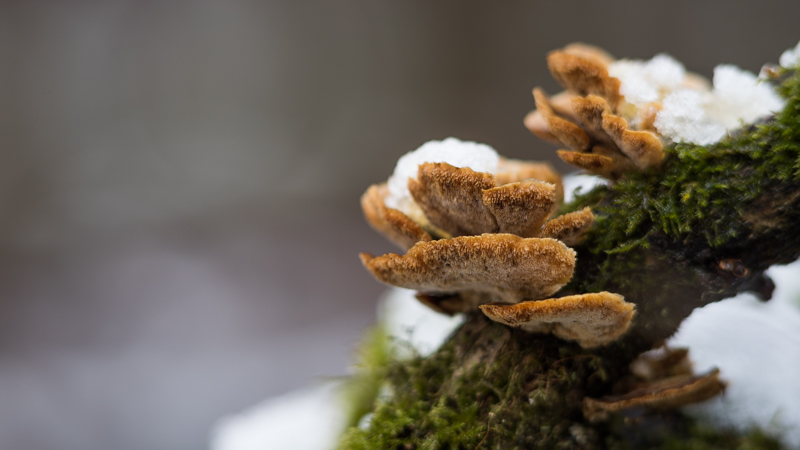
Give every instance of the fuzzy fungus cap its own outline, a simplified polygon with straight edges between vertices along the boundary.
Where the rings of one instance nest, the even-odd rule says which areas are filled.
[[[526,180],[533,179],[549,183],[555,186],[555,194],[557,202],[561,202],[564,198],[564,190],[561,176],[555,170],[549,163],[526,161],[506,158],[501,156],[498,163],[498,169],[495,175],[498,186],[502,186],[507,184]]]
[[[526,298],[541,298],[555,293],[571,279],[575,262],[575,252],[558,240],[545,238],[523,238],[509,234],[486,234],[479,236],[466,236],[418,243],[404,255],[391,254],[375,257],[366,253],[361,254],[362,263],[379,281],[395,286],[418,290],[427,293],[451,293],[466,290],[491,293],[506,301],[517,302]]]
[[[371,226],[401,248],[408,249],[418,242],[432,240],[431,236],[419,225],[397,209],[387,207],[383,200],[387,194],[388,189],[386,183],[371,185],[361,198],[361,206],[366,220]]]
[[[549,332],[562,339],[576,341],[582,348],[591,348],[606,344],[618,338],[628,329],[634,314],[634,305],[624,301],[623,297],[617,294],[606,292],[576,295],[544,300],[527,301],[516,304],[491,303],[479,306],[484,314],[494,321],[531,332]]]
[[[584,235],[594,222],[594,216],[589,208],[587,207],[581,210],[569,213],[559,216],[547,222],[540,232],[540,236],[556,239],[562,242],[568,246],[573,246],[580,242]]]
[[[495,177],[486,173],[476,172],[469,168],[458,168],[446,163],[425,163],[419,166],[417,180],[409,179],[409,190],[414,201],[418,204],[432,224],[453,236],[476,235],[486,233],[510,233],[525,237],[537,236],[543,224],[556,206],[555,185],[546,182],[535,180],[527,180],[498,186]]]
[[[719,369],[714,368],[710,373],[698,376],[685,375],[673,377],[651,383],[623,395],[604,397],[600,399],[584,398],[583,405],[583,413],[585,418],[591,422],[598,422],[608,420],[612,413],[638,408],[655,411],[671,410],[687,405],[704,401],[714,397],[724,391],[726,383],[719,379]]]

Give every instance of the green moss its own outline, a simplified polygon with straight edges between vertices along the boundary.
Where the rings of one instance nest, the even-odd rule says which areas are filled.
[[[356,373],[346,380],[342,387],[342,392],[345,400],[346,410],[346,418],[345,422],[347,427],[356,426],[362,417],[374,410],[376,400],[385,381],[388,366],[393,360],[393,351],[386,328],[383,324],[379,324],[367,331],[357,351],[355,367]]]
[[[580,409],[583,396],[574,393],[589,388],[597,389],[609,379],[603,359],[572,344],[568,345],[551,337],[544,338],[550,345],[531,347],[532,336],[526,333],[514,331],[476,316],[474,319],[490,330],[483,330],[472,349],[478,354],[496,349],[496,358],[467,368],[463,362],[471,360],[470,355],[458,355],[459,349],[467,347],[465,340],[474,339],[476,334],[462,330],[435,354],[427,358],[418,358],[393,364],[387,377],[392,393],[390,398],[378,404],[367,429],[351,428],[342,438],[341,447],[347,449],[385,449],[390,448],[449,449],[500,448],[575,448],[575,425],[582,420]],[[521,345],[538,349],[533,353],[513,350]],[[588,427],[584,427],[590,439],[598,439]]]
[[[453,369],[453,352],[444,349],[428,359],[416,357],[406,361],[394,361],[389,368],[386,379],[392,392],[390,400],[378,404],[371,419],[369,429],[351,428],[341,439],[341,447],[347,449],[363,449],[404,448],[405,443],[419,441],[418,435],[428,448],[436,448],[435,444],[444,440],[455,443],[470,438],[458,436],[463,432],[472,429],[473,434],[481,432],[475,426],[477,412],[473,405],[454,404],[446,398],[438,395],[445,379]]]

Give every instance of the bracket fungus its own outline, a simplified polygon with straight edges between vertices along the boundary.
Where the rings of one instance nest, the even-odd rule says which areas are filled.
[[[587,397],[583,399],[583,413],[586,419],[592,422],[607,421],[613,413],[643,410],[647,412],[673,410],[683,406],[704,401],[716,396],[725,391],[726,383],[719,378],[720,371],[715,368],[705,374],[694,376],[691,362],[688,356],[689,350],[685,348],[670,348],[663,346],[639,355],[629,366],[631,376],[624,378],[618,382],[615,390],[625,392],[619,395],[609,396],[598,399]]]
[[[636,377],[642,380],[649,381],[681,375],[692,375],[692,365],[688,355],[689,350],[686,348],[670,348],[663,346],[660,348],[646,352],[638,356],[629,366],[631,373]]]
[[[650,168],[658,165],[664,157],[662,141],[651,126],[660,107],[655,103],[637,109],[626,103],[625,98],[620,91],[620,80],[609,75],[609,65],[615,60],[602,50],[583,44],[573,44],[561,50],[552,52],[547,56],[548,66],[555,79],[567,90],[550,99],[539,87],[532,90],[537,108],[526,117],[524,123],[533,134],[543,139],[569,148],[557,152],[558,156],[567,163],[592,173],[614,180],[619,178],[629,170]]]
[[[378,257],[361,253],[362,262],[379,281],[396,286],[427,292],[442,293],[470,290],[489,293],[509,302],[517,302],[526,298],[541,298],[553,294],[569,281],[574,270],[575,252],[564,244],[554,239],[524,238],[509,234],[484,234],[479,236],[466,236],[420,243],[411,248],[405,255],[390,254]]]
[[[552,299],[533,301],[526,301],[515,304],[492,303],[480,305],[480,309],[492,320],[514,327],[518,327],[531,332],[550,332],[559,338],[577,341],[583,348],[591,348],[613,341],[626,331],[634,314],[634,304],[625,302],[622,296],[607,292],[577,295]]]
[[[532,90],[537,108],[526,116],[524,123],[533,134],[545,140],[568,148],[556,151],[560,158],[571,165],[615,181],[631,170],[644,170],[658,166],[664,158],[663,146],[670,142],[686,142],[705,145],[717,142],[729,131],[772,114],[783,107],[783,101],[768,84],[760,83],[755,75],[731,65],[721,65],[714,69],[713,85],[702,76],[686,71],[682,64],[665,54],[658,55],[648,61],[617,60],[601,49],[583,44],[572,44],[548,54],[547,63],[552,75],[567,90],[550,98],[539,87]]]
[[[506,302],[540,321],[540,325],[521,327],[531,332],[550,332],[562,338],[577,341],[586,348],[607,343],[624,333],[630,323],[634,306],[615,294],[606,293],[578,295],[559,299],[539,300],[553,295],[573,277],[576,253],[568,246],[577,244],[594,221],[590,208],[551,218],[562,195],[560,178],[548,165],[504,159],[486,152],[489,147],[469,142],[458,154],[458,141],[449,139],[433,145],[429,143],[402,157],[390,183],[370,186],[361,201],[367,221],[378,231],[407,251],[404,255],[391,254],[375,257],[364,252],[360,255],[364,266],[381,282],[419,291],[418,299],[433,309],[448,314],[476,309],[480,305],[489,303],[482,311],[493,320],[513,326],[520,325],[503,319],[498,301]],[[469,150],[478,153],[472,160],[484,165],[490,171],[478,171],[468,167],[458,167],[441,159],[470,161]],[[397,187],[397,174],[416,175],[406,177],[406,191]],[[392,197],[392,185],[407,197]],[[410,159],[417,166],[414,174],[406,164]]]
[[[533,234],[550,215],[563,197],[563,188],[560,175],[548,164],[496,157],[492,172],[477,172],[467,167],[459,168],[445,162],[428,162],[418,158],[412,172],[399,161],[393,179],[407,174],[405,184],[397,188],[398,183],[383,183],[370,186],[360,199],[365,218],[371,226],[405,251],[418,242],[463,235],[504,232]],[[451,138],[443,141],[433,141],[408,154],[404,158],[431,148],[431,144],[439,144],[439,148],[450,150],[466,143]],[[443,160],[441,154],[427,152],[421,156],[431,160]],[[575,229],[574,233],[584,233],[590,224],[584,230]],[[466,147],[465,154],[472,147]]]
[[[708,373],[700,376],[685,375],[677,376],[648,383],[623,395],[604,397],[600,399],[584,398],[583,403],[583,413],[585,418],[591,422],[607,421],[612,413],[642,408],[648,411],[657,411],[672,410],[687,405],[704,401],[714,397],[724,391],[727,384],[719,379],[719,369],[714,369]]]
[[[416,243],[422,241],[430,241],[432,238],[423,228],[397,209],[387,207],[382,199],[386,196],[387,188],[386,183],[378,185],[373,185],[362,195],[361,204],[363,212],[368,223],[376,230],[400,247],[406,249],[410,248]]]

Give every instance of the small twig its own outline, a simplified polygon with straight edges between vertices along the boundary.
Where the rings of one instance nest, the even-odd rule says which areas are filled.
[[[494,413],[490,412],[489,412],[488,416],[489,418],[487,422],[487,430],[483,438],[477,445],[474,450],[477,450],[485,441],[488,438],[489,432],[491,428],[491,421],[494,417]]]

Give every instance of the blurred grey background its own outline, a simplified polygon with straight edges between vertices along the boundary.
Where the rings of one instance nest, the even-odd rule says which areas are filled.
[[[485,142],[511,157],[554,160],[553,148],[535,140],[522,126],[522,117],[534,106],[530,91],[536,84],[557,92],[543,61],[546,52],[574,41],[594,42],[620,57],[647,58],[666,51],[707,77],[717,63],[730,63],[754,71],[800,40],[800,2],[558,2],[397,0],[393,1],[138,1],[0,1],[0,411],[0,449],[204,449],[211,424],[217,418],[322,377],[343,374],[360,333],[374,320],[376,300],[383,288],[360,267],[356,253],[395,250],[362,222],[357,199],[369,184],[386,179],[399,156],[428,140],[451,136]]]

